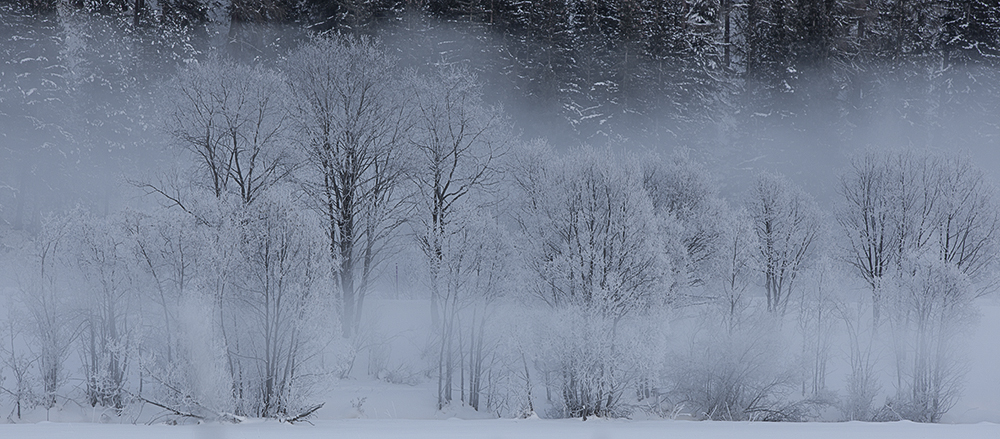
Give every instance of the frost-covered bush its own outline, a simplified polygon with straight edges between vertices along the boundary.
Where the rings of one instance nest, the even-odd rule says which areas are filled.
[[[785,341],[775,329],[776,323],[764,314],[745,319],[742,325],[732,330],[709,317],[676,347],[666,367],[667,401],[676,406],[683,405],[685,411],[699,419],[726,420],[796,420],[801,411],[785,398],[797,384],[795,371],[783,346]]]
[[[630,400],[627,393],[634,390],[638,384],[661,368],[667,325],[655,315],[645,314],[616,319],[610,319],[585,308],[569,307],[564,309],[546,311],[536,314],[532,344],[539,368],[549,377],[547,384],[558,395],[552,415],[562,417],[611,416],[626,416],[633,410],[626,402]]]

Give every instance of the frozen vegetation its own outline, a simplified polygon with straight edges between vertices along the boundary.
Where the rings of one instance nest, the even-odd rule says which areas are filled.
[[[1000,303],[1000,194],[994,184],[1000,9],[989,2],[717,1],[613,2],[380,2],[141,0],[0,2],[0,408],[0,437],[477,437],[846,437],[999,437]]]

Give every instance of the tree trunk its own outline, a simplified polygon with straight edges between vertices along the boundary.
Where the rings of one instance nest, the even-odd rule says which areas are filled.
[[[731,63],[731,8],[731,0],[723,0],[722,7],[722,12],[724,19],[724,67],[728,69]]]
[[[139,26],[141,17],[145,9],[145,0],[135,0],[133,14],[133,26]]]
[[[350,208],[350,197],[345,197],[341,207],[341,217],[339,221],[340,240],[339,249],[341,262],[339,275],[340,279],[343,304],[342,329],[344,338],[350,338],[354,336],[356,304],[353,272],[354,268],[353,253],[353,219],[350,214],[344,212],[343,208]]]

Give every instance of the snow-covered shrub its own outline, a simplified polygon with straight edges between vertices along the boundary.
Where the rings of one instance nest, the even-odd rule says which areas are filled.
[[[675,348],[666,368],[667,400],[675,405],[682,405],[696,418],[718,420],[796,420],[801,411],[793,404],[788,403],[786,397],[794,388],[797,383],[795,371],[783,348],[785,342],[772,318],[759,311],[760,315],[745,319],[743,324],[733,330],[709,317]]]
[[[627,416],[631,411],[629,392],[635,389],[640,381],[649,377],[661,368],[664,350],[663,346],[668,326],[654,315],[631,316],[616,320],[607,318],[586,308],[568,307],[563,309],[532,312],[530,355],[538,362],[534,365],[545,380],[546,394],[551,398],[554,393],[553,410],[547,415],[555,417]]]
[[[415,371],[410,367],[404,364],[400,364],[393,368],[385,370],[382,378],[387,382],[394,384],[400,384],[413,386],[418,384],[422,381],[420,372]]]

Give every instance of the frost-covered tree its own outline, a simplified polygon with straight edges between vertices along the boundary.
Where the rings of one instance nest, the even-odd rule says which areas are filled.
[[[971,289],[962,273],[953,266],[933,258],[923,259],[916,257],[903,263],[907,272],[895,287],[892,305],[895,309],[890,321],[893,328],[897,383],[895,409],[903,418],[920,422],[937,422],[954,404],[960,393],[963,364],[955,358],[955,339],[960,337],[971,313]]]
[[[460,341],[459,348],[465,350],[459,357],[468,372],[463,372],[460,378],[460,386],[467,386],[461,382],[467,381],[468,395],[467,403],[475,409],[492,408],[487,388],[493,371],[488,359],[495,351],[496,329],[496,305],[504,296],[513,280],[512,269],[512,247],[505,237],[509,235],[495,215],[493,220],[474,222],[465,230],[466,235],[479,236],[471,244],[469,252],[472,257],[467,271],[472,280],[469,290],[475,294],[472,306],[466,312],[467,332]],[[466,397],[463,390],[461,397]]]
[[[818,233],[820,225],[818,208],[811,197],[784,177],[776,174],[762,173],[757,176],[746,198],[746,208],[751,218],[758,245],[758,266],[764,276],[768,310],[779,315],[784,314],[793,291],[793,283],[812,255],[814,241]]]
[[[543,282],[536,291],[540,298],[553,307],[568,305],[590,308],[609,318],[619,318],[650,303],[666,299],[655,296],[661,283],[670,277],[663,271],[668,265],[661,248],[657,248],[660,239],[660,219],[653,214],[652,203],[640,180],[641,174],[628,169],[635,163],[620,164],[617,158],[607,153],[584,151],[563,160],[551,159],[553,165],[522,183],[534,185],[524,187],[526,204],[521,223],[533,248],[532,268]]]
[[[430,300],[432,325],[438,334],[438,407],[451,402],[455,366],[459,367],[461,400],[465,401],[465,372],[469,372],[469,402],[478,409],[482,385],[486,311],[502,289],[504,246],[500,240],[499,224],[476,218],[477,212],[492,211],[492,194],[501,177],[500,161],[511,141],[506,118],[501,108],[490,106],[483,101],[480,81],[466,69],[459,66],[442,66],[412,81],[414,129],[411,139],[412,170],[409,175],[415,190],[412,201],[415,218],[412,225],[418,245],[425,258],[431,296]]]
[[[223,334],[223,326],[235,311],[227,295],[233,294],[232,278],[244,274],[237,270],[239,261],[235,240],[229,232],[238,206],[243,206],[242,202],[226,198],[221,200],[201,185],[180,180],[163,179],[155,185],[162,190],[149,200],[162,205],[122,212],[123,227],[135,269],[134,282],[141,305],[132,325],[136,340],[134,367],[138,373],[140,392],[135,393],[137,397],[192,417],[210,419],[229,419],[236,410],[233,381],[227,362],[230,352]]]
[[[745,208],[719,211],[723,223],[719,229],[719,247],[705,265],[707,272],[703,299],[709,306],[688,306],[674,311],[690,317],[671,321],[676,327],[671,328],[673,347],[660,374],[660,399],[666,407],[685,411],[698,418],[721,420],[769,419],[774,420],[800,420],[805,416],[805,405],[791,396],[802,374],[786,346],[793,341],[781,330],[784,319],[769,308],[756,305],[751,293],[761,277],[761,246],[754,219]]]
[[[718,288],[717,301],[721,307],[728,325],[729,332],[733,332],[740,326],[744,311],[750,306],[750,297],[747,297],[747,291],[755,279],[758,272],[756,253],[758,242],[750,217],[744,209],[729,213],[726,217],[729,221],[722,229],[722,233],[719,238],[721,246],[710,266],[716,273],[708,287]]]
[[[210,419],[230,419],[234,416],[287,417],[300,413],[315,376],[323,375],[317,364],[318,343],[329,342],[323,335],[332,333],[333,312],[318,290],[330,287],[331,260],[320,237],[323,228],[312,213],[301,191],[291,189],[290,176],[299,164],[292,141],[286,78],[270,70],[217,57],[179,73],[170,103],[173,113],[168,125],[175,138],[191,155],[193,172],[189,179],[162,177],[159,182],[142,184],[165,206],[148,216],[134,214],[126,223],[145,296],[157,304],[145,317],[175,329],[169,334],[152,333],[146,340],[156,344],[142,369],[162,385],[159,404],[179,415]]]
[[[994,284],[992,269],[997,261],[995,256],[1000,218],[997,208],[995,190],[967,159],[904,151],[885,154],[872,152],[857,160],[853,172],[844,177],[844,195],[847,202],[839,214],[839,220],[849,238],[848,262],[873,290],[873,323],[877,326],[883,313],[892,330],[896,375],[896,411],[908,419],[935,423],[954,403],[961,373],[953,351],[953,339],[966,327],[973,300]],[[856,352],[851,358],[865,359]]]
[[[22,410],[27,411],[36,403],[36,393],[33,387],[34,382],[32,372],[34,363],[38,361],[38,357],[30,352],[20,348],[20,344],[27,342],[27,321],[18,315],[25,310],[12,297],[8,297],[5,305],[7,312],[0,334],[3,338],[0,347],[0,392],[9,397],[14,406],[7,420],[22,419]]]
[[[822,258],[816,263],[816,267],[811,271],[798,304],[797,314],[798,332],[801,337],[801,351],[800,356],[802,375],[801,397],[813,398],[820,402],[830,401],[830,390],[827,386],[827,380],[836,326],[838,322],[837,303],[834,286],[844,283],[838,281],[836,267],[831,258]]]
[[[81,278],[80,309],[82,316],[80,339],[80,348],[85,378],[87,402],[92,406],[112,407],[121,411],[127,402],[129,369],[133,366],[134,322],[138,301],[134,280],[135,263],[123,221],[118,217],[99,218],[85,213],[74,223],[72,231],[73,235],[69,242]]]
[[[564,355],[549,356],[550,368],[561,377],[562,402],[569,417],[614,414],[624,388],[637,378],[616,366],[633,354],[614,341],[627,316],[668,302],[666,287],[670,280],[670,264],[663,251],[661,219],[655,215],[650,197],[644,188],[639,163],[622,161],[608,153],[583,151],[564,159],[546,156],[544,152],[523,157],[517,177],[523,200],[518,219],[523,235],[529,291],[555,312],[565,316],[568,327],[561,327],[552,336],[568,345],[578,346],[577,335],[600,329],[602,350],[560,350]],[[610,362],[595,363],[596,358],[617,359]]]
[[[872,305],[863,300],[854,302],[843,301],[836,304],[837,316],[843,323],[843,333],[847,338],[848,360],[850,370],[847,376],[846,393],[840,407],[845,419],[867,421],[879,419],[879,412],[873,404],[881,388],[878,378],[879,371],[877,367],[880,352],[876,326],[872,320],[868,318]]]
[[[406,206],[403,185],[407,163],[404,151],[412,126],[407,93],[402,84],[403,74],[392,57],[376,41],[354,38],[317,38],[300,48],[289,57],[285,64],[294,101],[292,108],[299,132],[298,145],[306,160],[298,178],[325,219],[331,257],[336,261],[343,337],[351,338],[361,322],[364,301],[404,217]]]
[[[490,219],[478,217],[481,212],[452,210],[452,228],[441,242],[442,258],[438,278],[440,289],[439,302],[441,309],[437,351],[438,393],[438,409],[453,401],[454,380],[458,377],[459,399],[477,410],[489,407],[489,402],[482,407],[483,381],[491,370],[485,361],[491,350],[486,344],[493,341],[493,322],[490,314],[512,280],[510,274],[510,249],[504,238],[505,234],[496,214]]]
[[[716,186],[707,170],[681,152],[669,158],[649,157],[643,160],[643,186],[648,193],[657,215],[662,216],[666,224],[677,223],[679,230],[664,230],[663,238],[668,246],[663,250],[673,258],[672,263],[675,269],[673,290],[704,285],[713,270],[712,264],[720,253],[728,216],[724,204],[717,194]]]
[[[249,205],[235,196],[218,199],[208,187],[168,199],[165,207],[152,211],[153,215],[128,214],[124,229],[137,273],[134,278],[142,300],[150,305],[132,326],[151,325],[161,330],[143,326],[141,342],[145,355],[137,359],[140,372],[152,378],[155,390],[140,398],[168,408],[176,415],[205,419],[232,419],[243,416],[266,417],[291,417],[302,412],[316,378],[326,373],[317,363],[321,347],[332,342],[332,306],[321,292],[330,288],[332,270],[318,218],[302,199],[303,195],[286,184],[261,190]]]
[[[232,390],[236,414],[260,417],[276,417],[296,415],[302,408],[308,387],[304,378],[314,371],[309,359],[316,356],[316,347],[323,344],[323,338],[311,330],[316,327],[307,320],[317,316],[312,312],[322,300],[320,289],[328,286],[324,281],[329,275],[331,268],[323,248],[320,229],[311,213],[295,206],[293,192],[276,188],[261,196],[259,201],[230,217],[223,228],[221,239],[233,246],[232,275],[220,312],[221,333],[227,350],[226,360],[233,386]]]
[[[874,153],[870,153],[853,161],[851,172],[842,176],[840,192],[845,201],[836,212],[837,221],[846,233],[846,241],[848,262],[868,284],[872,292],[873,318],[877,323],[880,313],[881,301],[880,296],[883,278],[898,260],[897,232],[895,222],[898,216],[893,210],[903,198],[894,195],[893,187],[907,179],[906,175],[892,175],[888,160]]]
[[[123,214],[127,233],[138,267],[136,274],[143,300],[155,304],[154,311],[147,308],[143,321],[152,326],[164,329],[147,335],[145,342],[147,349],[155,350],[159,367],[170,368],[176,365],[175,358],[178,348],[179,315],[181,302],[192,290],[199,273],[197,264],[203,245],[203,235],[194,217],[180,210],[160,207],[142,211],[130,211]]]
[[[284,100],[286,96],[285,83],[280,75],[259,65],[249,66],[214,55],[203,63],[197,63],[179,74],[169,96],[168,129],[179,144],[196,156],[204,180],[200,181],[218,197],[233,193],[246,204],[251,203],[263,190],[286,177],[292,164],[287,147],[287,131],[289,124]]]
[[[73,302],[72,280],[76,279],[70,265],[72,258],[71,247],[66,241],[70,231],[69,221],[65,218],[52,216],[45,222],[39,235],[27,243],[25,248],[21,249],[25,265],[17,279],[21,293],[19,297],[27,312],[28,338],[41,386],[38,403],[47,409],[53,408],[56,404],[68,375],[66,363],[77,334],[75,324]]]
[[[922,162],[929,166],[921,170],[925,176],[918,201],[920,208],[913,213],[925,217],[914,222],[926,228],[913,234],[927,239],[919,239],[901,255],[898,284],[894,286],[893,311],[890,320],[894,333],[897,373],[897,396],[902,415],[915,421],[936,422],[952,407],[960,389],[961,365],[954,355],[954,341],[968,325],[973,300],[988,291],[994,282],[992,271],[997,261],[998,230],[1000,219],[995,190],[985,179],[982,173],[965,158],[931,157]]]
[[[440,280],[445,261],[444,244],[451,234],[463,227],[452,217],[458,210],[472,208],[476,202],[486,199],[480,196],[499,182],[499,159],[510,147],[511,140],[507,121],[501,108],[490,106],[483,101],[481,85],[473,74],[459,66],[445,66],[414,80],[414,132],[412,138],[412,168],[411,177],[416,189],[414,201],[415,228],[419,246],[427,258],[431,291],[431,312],[433,324],[437,326],[440,322],[442,287]]]

